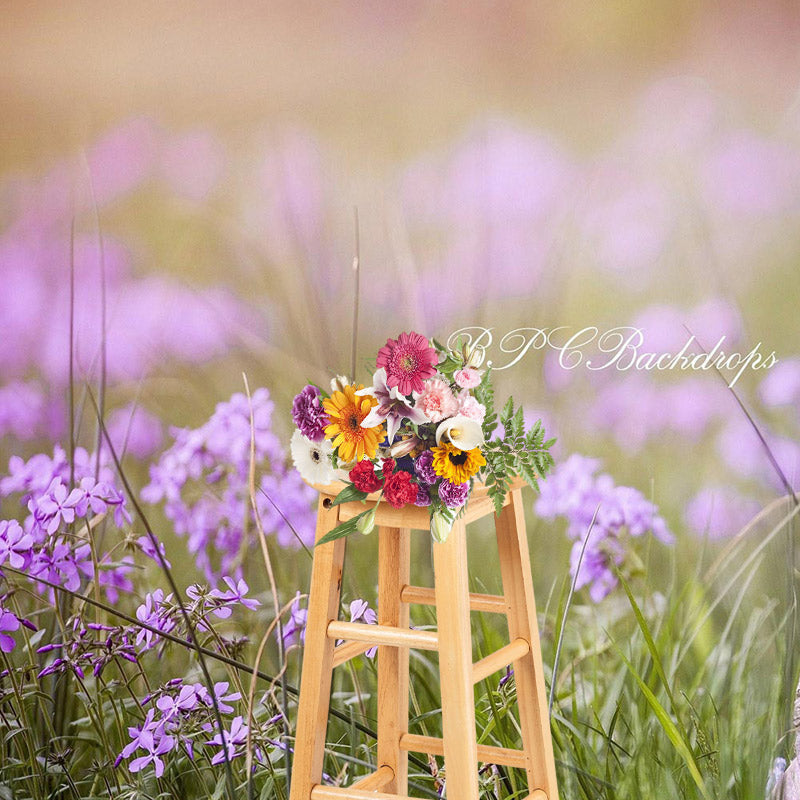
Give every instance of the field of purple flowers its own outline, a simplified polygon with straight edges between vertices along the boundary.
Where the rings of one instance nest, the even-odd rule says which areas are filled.
[[[36,172],[3,176],[0,182],[0,710],[0,798],[286,797],[315,515],[315,493],[302,482],[289,457],[291,398],[303,385],[349,369],[355,235],[334,153],[301,129],[279,130],[234,156],[211,130],[172,131],[137,117]],[[791,707],[797,676],[796,497],[800,482],[800,350],[795,279],[800,249],[800,118],[789,114],[767,130],[739,121],[718,96],[691,80],[663,80],[646,87],[613,143],[590,155],[572,152],[549,135],[497,117],[477,123],[458,139],[373,177],[365,194],[382,200],[359,210],[360,302],[359,354],[373,352],[391,332],[412,328],[443,339],[460,327],[636,326],[652,352],[677,352],[690,332],[708,350],[724,335],[726,350],[776,350],[776,367],[744,373],[733,394],[712,370],[673,374],[565,369],[554,352],[531,352],[496,380],[557,438],[555,470],[529,498],[529,527],[562,797],[758,798],[781,773],[794,748]],[[347,783],[374,764],[375,655],[368,652],[336,677],[325,780]],[[483,742],[508,747],[517,743],[512,673],[481,683],[475,696]],[[342,614],[368,624],[375,621],[375,541],[357,536],[350,544]],[[435,736],[438,723],[436,659],[412,656],[412,731]],[[441,797],[447,782],[442,760],[411,759],[414,796]],[[472,539],[474,588],[497,592],[500,578],[487,535]],[[488,765],[481,774],[486,799],[525,797],[519,774]],[[506,633],[476,614],[476,655],[496,647]],[[427,535],[413,543],[418,582],[431,582]],[[416,625],[436,623],[420,611]]]

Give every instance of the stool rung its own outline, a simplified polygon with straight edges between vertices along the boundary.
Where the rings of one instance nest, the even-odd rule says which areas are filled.
[[[374,772],[362,778],[354,783],[350,788],[364,791],[369,790],[374,792],[381,789],[394,779],[395,774],[393,769],[387,765],[383,765]]]
[[[347,622],[334,620],[328,624],[327,633],[328,638],[350,640],[358,642],[365,642],[371,645],[383,645],[414,648],[426,650],[438,650],[438,633],[390,626]]]
[[[541,789],[535,790],[526,797],[525,800],[548,800],[548,795]]]
[[[518,638],[488,656],[473,664],[473,683],[477,683],[485,678],[526,655],[530,652],[530,643],[524,639]]]
[[[490,763],[513,767],[526,768],[526,755],[523,751],[478,744],[477,748],[479,761],[483,763]],[[444,756],[444,744],[441,738],[410,734],[402,734],[399,745],[401,750],[428,754],[433,755]]]
[[[325,786],[318,784],[311,789],[311,800],[417,800],[417,798],[405,795],[391,794],[366,790],[361,790],[353,788]]]
[[[470,593],[470,609],[476,611],[504,614],[506,613],[506,603],[504,597],[497,595]],[[407,585],[401,590],[401,602],[435,606],[435,591],[431,588]]]
[[[364,653],[372,647],[371,643],[351,641],[335,647],[333,658],[333,668],[337,667],[358,656]]]

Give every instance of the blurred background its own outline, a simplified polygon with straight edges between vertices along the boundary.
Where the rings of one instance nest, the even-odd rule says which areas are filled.
[[[159,448],[165,424],[195,424],[241,385],[241,371],[270,389],[278,405],[275,425],[289,436],[288,401],[304,380],[349,370],[355,206],[359,210],[362,267],[359,355],[365,366],[386,336],[411,327],[442,338],[459,326],[481,324],[504,331],[520,325],[642,325],[652,351],[678,349],[688,326],[706,344],[725,334],[731,347],[746,353],[758,341],[782,360],[769,374],[747,371],[737,385],[792,480],[798,473],[797,263],[800,247],[800,109],[798,95],[800,8],[778,1],[758,4],[729,2],[523,3],[238,3],[232,6],[145,2],[4,4],[0,43],[0,226],[0,376],[0,433],[8,452],[63,435],[68,367],[70,228],[75,217],[75,378],[90,385],[99,381],[104,302],[110,423],[129,433],[129,451],[143,459]],[[741,414],[714,374],[596,373],[561,371],[554,354],[532,353],[498,379],[559,437],[558,452],[600,456],[621,482],[632,482],[661,505],[672,526],[714,536],[728,536],[775,492],[777,478]]]

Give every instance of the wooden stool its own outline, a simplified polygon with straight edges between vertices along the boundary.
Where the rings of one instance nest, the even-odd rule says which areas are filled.
[[[379,543],[378,588],[378,626],[338,621],[345,537],[315,548],[310,589],[290,800],[408,800],[408,751],[444,756],[448,800],[479,800],[478,762],[487,762],[525,769],[529,788],[528,800],[558,800],[555,769],[521,491],[522,481],[514,482],[495,524],[504,596],[469,593],[465,525],[495,512],[484,487],[475,485],[467,508],[444,543],[433,543],[435,590],[409,585],[410,529],[429,530],[429,509],[409,506],[397,511],[381,501],[376,513]],[[377,771],[346,788],[321,785],[333,668],[360,654],[378,644],[378,716]],[[513,663],[523,745],[522,751],[476,745],[474,684]],[[409,647],[439,652],[443,739],[408,734]],[[470,609],[506,614],[511,643],[473,664]],[[318,540],[338,524],[375,505],[377,495],[367,498],[367,505],[355,501],[332,507],[331,502],[343,485],[321,486],[316,536]],[[410,603],[436,606],[438,632],[409,629]]]

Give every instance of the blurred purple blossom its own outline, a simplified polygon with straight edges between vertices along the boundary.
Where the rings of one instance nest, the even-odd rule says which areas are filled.
[[[567,535],[575,541],[571,555],[571,571],[575,575],[581,550],[593,517],[597,514],[581,565],[576,586],[591,584],[590,594],[595,603],[606,596],[618,583],[611,564],[621,567],[625,562],[630,539],[649,533],[668,545],[675,540],[655,505],[646,499],[637,489],[616,485],[609,474],[597,474],[601,461],[574,454],[558,465],[540,484],[541,492],[535,504],[536,513],[547,520],[565,516],[568,523]]]
[[[711,539],[727,538],[740,532],[761,510],[761,504],[730,487],[707,487],[700,490],[687,504],[684,511],[684,519],[688,528],[698,536],[707,536]]]
[[[174,442],[150,469],[150,482],[142,491],[142,498],[151,503],[165,501],[165,515],[173,521],[176,533],[188,536],[189,549],[194,554],[199,567],[210,581],[237,571],[254,540],[255,526],[250,518],[249,477],[251,435],[250,403],[244,394],[234,394],[228,402],[219,403],[210,419],[198,429],[178,428],[171,430]],[[308,545],[313,539],[315,517],[311,505],[314,493],[287,464],[285,451],[272,428],[273,404],[266,388],[260,388],[252,394],[256,465],[263,473],[256,486],[256,501],[264,530],[275,534],[281,547],[300,547],[285,517]],[[250,538],[245,539],[245,524]]]
[[[162,147],[160,157],[160,169],[164,180],[172,191],[178,196],[193,203],[198,204],[206,200],[218,183],[225,165],[225,156],[221,144],[211,132],[203,129],[194,129],[166,138]]]
[[[138,459],[143,460],[153,455],[160,447],[164,438],[164,426],[160,419],[142,407],[129,404],[121,408],[114,409],[109,413],[105,422],[107,432],[110,439],[118,456],[127,453]]]
[[[760,397],[764,404],[770,407],[775,407],[789,405],[800,406],[800,358],[795,357],[782,360],[769,370],[762,380],[759,389]]]

